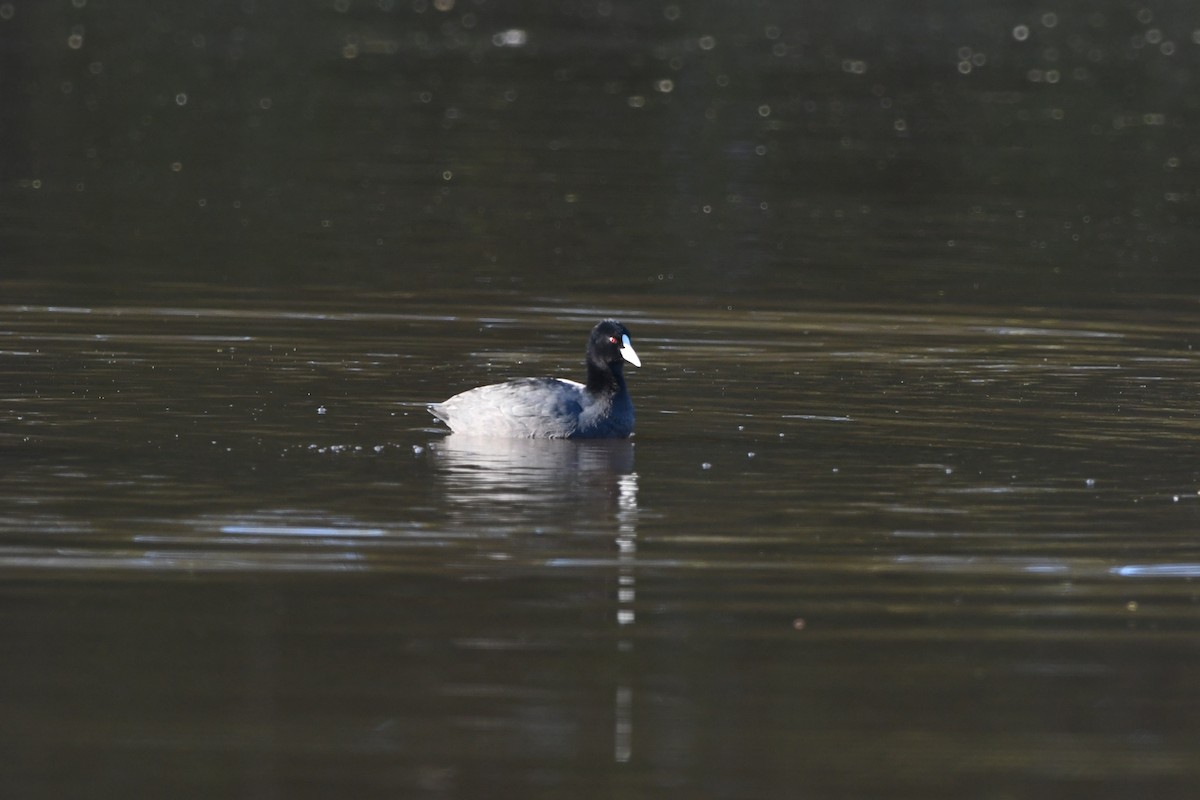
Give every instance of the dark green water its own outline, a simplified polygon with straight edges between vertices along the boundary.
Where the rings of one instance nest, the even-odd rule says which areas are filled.
[[[1190,797],[1200,771],[1195,662],[1200,652],[1200,501],[1194,173],[1198,20],[1170,4],[1076,10],[944,3],[913,11],[858,2],[827,11],[787,5],[450,2],[106,6],[0,2],[0,455],[0,709],[0,788],[7,797],[331,797]],[[603,315],[625,322],[645,366],[628,374],[639,422],[631,442],[479,442],[445,435],[422,407],[468,387],[520,375],[580,376],[585,332]]]

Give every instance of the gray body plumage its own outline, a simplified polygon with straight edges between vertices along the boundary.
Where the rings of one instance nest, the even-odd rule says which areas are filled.
[[[430,405],[429,410],[457,433],[522,438],[621,438],[630,436],[636,417],[627,390],[613,397],[590,395],[582,383],[558,378],[523,378],[467,390],[440,403]]]
[[[625,383],[622,366],[624,361],[640,365],[624,326],[607,319],[593,329],[588,348],[588,384],[560,378],[521,378],[464,391],[442,402],[428,405],[428,410],[458,434],[514,438],[625,438],[633,432],[635,418],[634,408]]]

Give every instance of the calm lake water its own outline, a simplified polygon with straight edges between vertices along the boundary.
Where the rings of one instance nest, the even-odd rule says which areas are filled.
[[[1200,775],[1200,540],[1196,172],[1200,20],[1166,3],[1075,10],[935,2],[920,13],[857,2],[826,11],[783,4],[565,2],[514,9],[486,1],[336,2],[305,6],[0,2],[4,126],[0,136],[0,615],[0,788],[5,796],[950,798],[1191,797]],[[423,406],[475,385],[530,374],[580,378],[587,330],[606,315],[625,322],[644,365],[627,373],[638,415],[637,435],[623,442],[505,441],[448,436]]]

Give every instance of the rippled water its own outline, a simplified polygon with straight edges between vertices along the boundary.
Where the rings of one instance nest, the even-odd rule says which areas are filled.
[[[980,783],[1011,794],[1098,791],[1112,783],[1177,791],[1196,777],[1190,664],[1198,651],[1197,473],[1190,457],[1200,424],[1189,408],[1198,376],[1192,319],[1152,315],[997,316],[966,308],[763,311],[642,306],[622,313],[646,366],[629,376],[639,415],[638,435],[626,442],[507,442],[444,435],[419,405],[479,382],[519,374],[574,374],[594,311],[551,298],[531,306],[399,301],[342,295],[323,303],[250,298],[237,308],[3,306],[0,317],[6,372],[0,561],[10,656],[3,665],[14,786],[74,787],[95,770],[113,787],[151,785],[188,792],[311,793],[331,785],[455,795],[533,791],[790,796],[798,780],[817,792],[934,791]],[[68,753],[75,769],[49,777],[41,758]]]

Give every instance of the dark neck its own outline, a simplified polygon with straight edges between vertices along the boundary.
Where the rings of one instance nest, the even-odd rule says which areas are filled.
[[[608,367],[596,363],[589,359],[587,365],[588,373],[586,387],[589,392],[596,394],[605,394],[613,396],[625,390],[622,365],[618,364]]]

